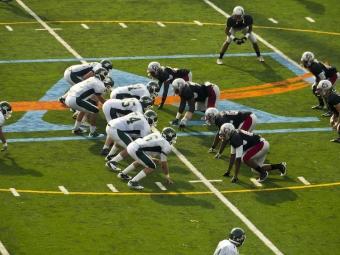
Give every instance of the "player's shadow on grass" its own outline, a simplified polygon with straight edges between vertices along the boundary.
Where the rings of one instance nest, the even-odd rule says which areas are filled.
[[[7,158],[7,161],[3,160],[0,161],[0,175],[16,176],[23,175],[30,175],[36,177],[42,177],[43,175],[41,172],[31,169],[24,168],[17,164],[17,163],[14,158],[9,155],[7,151],[3,156],[6,160]],[[9,161],[9,164],[6,163]]]
[[[152,200],[163,205],[187,207],[192,206],[200,207],[210,209],[215,209],[215,205],[207,201],[209,198],[208,196],[206,200],[197,197],[184,195],[171,196],[167,195],[162,196],[158,195],[152,195],[150,196]]]
[[[14,2],[16,1],[8,1],[2,2],[1,0],[0,5],[0,9],[2,9],[12,13],[18,16],[25,17],[23,18],[35,19],[25,11],[18,5]],[[46,21],[47,21],[46,17],[42,16],[39,17]]]
[[[103,157],[103,161],[105,157],[100,155],[102,147],[103,147],[105,140],[103,139],[99,140],[99,139],[97,140],[91,140],[89,145],[88,146],[88,150],[93,154],[98,156]]]
[[[310,0],[297,0],[295,1],[305,6],[306,9],[310,12],[317,14],[324,14],[325,10],[325,9],[324,5],[315,2]]]

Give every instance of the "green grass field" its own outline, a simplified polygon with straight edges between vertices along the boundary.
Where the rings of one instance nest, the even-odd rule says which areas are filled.
[[[247,238],[239,254],[263,255],[268,254],[340,254],[339,181],[338,161],[340,157],[339,145],[328,142],[337,135],[332,131],[294,132],[299,128],[329,128],[329,120],[310,107],[317,102],[308,86],[298,90],[277,94],[232,100],[232,102],[275,115],[300,118],[317,117],[319,121],[303,122],[259,123],[255,129],[274,131],[263,135],[270,143],[271,150],[267,158],[269,162],[287,161],[289,175],[282,177],[272,173],[260,189],[249,180],[254,174],[246,167],[242,165],[237,185],[222,176],[228,165],[228,147],[220,161],[207,153],[214,136],[191,136],[188,132],[216,131],[204,126],[189,126],[177,139],[176,148],[209,180],[224,180],[210,183],[244,214],[280,251],[275,253],[203,183],[188,182],[199,178],[173,153],[169,156],[170,172],[174,183],[162,192],[154,183],[165,181],[160,169],[141,181],[145,189],[139,192],[133,191],[104,166],[104,158],[99,154],[104,142],[100,139],[69,140],[61,141],[56,138],[74,138],[70,130],[53,130],[22,132],[4,132],[10,148],[0,154],[0,240],[11,255],[108,254],[139,254],[190,255],[213,254],[215,247],[234,226],[242,227],[246,232]],[[260,64],[254,56],[225,56],[225,65],[217,66],[215,57],[202,57],[207,54],[217,54],[224,39],[224,25],[226,18],[202,0],[145,1],[133,0],[70,1],[66,0],[22,0],[25,4],[53,29],[71,47],[83,58],[112,58],[114,69],[145,77],[147,64],[151,61],[159,61],[163,65],[191,68],[194,82],[211,81],[219,85],[221,90],[258,85],[285,80],[297,76],[287,65],[280,63],[269,56],[265,56],[266,64]],[[66,68],[78,61],[59,41],[41,26],[16,0],[0,3],[0,70],[1,88],[0,99],[11,102],[38,101],[61,79]],[[212,0],[214,4],[229,14],[235,5],[242,5],[255,21],[254,31],[272,45],[298,63],[302,53],[307,50],[313,51],[318,59],[327,61],[340,69],[340,61],[337,53],[340,46],[340,22],[337,18],[339,10],[336,0],[236,1]],[[73,125],[70,111],[48,111],[41,118],[46,122],[58,125]],[[158,129],[165,127],[175,117],[177,106],[168,105],[158,112],[159,120]],[[248,42],[240,46],[232,45],[226,54],[254,53]],[[4,125],[16,124],[26,113],[14,110],[12,117]],[[98,123],[99,132],[105,132],[105,121],[101,113]],[[273,50],[260,43],[261,52],[273,54]],[[65,186],[71,194],[65,196],[57,187]],[[302,176],[312,184],[308,187],[297,179]],[[106,185],[111,183],[120,192],[112,193]],[[21,197],[14,197],[8,188],[15,188]],[[193,57],[164,58],[176,55],[198,55]],[[289,133],[274,133],[277,129],[290,129]],[[49,138],[49,141],[36,141],[35,138]],[[312,17],[316,22],[308,22],[304,17]],[[279,24],[271,23],[268,18],[275,18]],[[121,166],[127,166],[131,161],[126,159]],[[86,24],[90,29],[84,29],[80,24]],[[203,26],[197,25],[194,20],[201,22]],[[128,28],[119,26],[122,21]],[[67,63],[61,59],[73,59]],[[165,27],[156,24],[159,20]]]

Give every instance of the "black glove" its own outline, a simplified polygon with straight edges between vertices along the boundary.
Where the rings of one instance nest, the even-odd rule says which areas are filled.
[[[175,119],[171,121],[170,124],[173,125],[179,125],[179,121],[181,121],[179,119]]]
[[[237,39],[236,43],[239,45],[243,44],[244,43],[243,39]]]

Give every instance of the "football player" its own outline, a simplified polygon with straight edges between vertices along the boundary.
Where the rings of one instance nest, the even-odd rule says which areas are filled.
[[[160,90],[163,84],[164,85],[162,99],[160,104],[158,108],[161,109],[163,106],[166,100],[168,94],[169,86],[173,81],[173,80],[177,78],[181,78],[185,80],[186,81],[192,81],[192,72],[188,69],[182,69],[174,68],[166,66],[161,66],[159,62],[150,62],[147,68],[147,70],[148,76],[154,79],[158,80],[159,88]]]
[[[340,112],[340,95],[339,95],[334,91],[332,83],[328,80],[322,80],[322,82],[321,80],[317,86],[316,91],[316,92],[325,98],[332,112],[332,115],[330,119],[330,124],[333,129],[337,131],[339,137],[331,140],[331,142],[333,142],[340,143],[340,116],[339,118]]]
[[[220,94],[219,87],[216,85],[209,82],[205,82],[204,84],[199,84],[191,82],[187,82],[181,78],[177,78],[172,83],[175,94],[180,96],[180,103],[178,111],[175,119],[170,123],[173,125],[179,125],[180,129],[186,127],[187,121],[191,119],[194,111],[200,111],[204,112],[209,107],[215,107]],[[189,108],[181,120],[180,119],[185,109],[187,103]]]
[[[114,171],[118,169],[116,166],[118,162],[122,160],[127,155],[126,148],[133,140],[143,137],[151,133],[151,127],[155,127],[157,124],[157,113],[152,110],[147,110],[144,114],[138,113],[131,113],[125,116],[109,121],[109,122],[106,128],[107,135],[115,143],[106,158],[108,161],[105,165]],[[119,146],[125,149],[120,153],[117,156],[113,157],[117,150]]]
[[[156,169],[156,165],[155,161],[159,161],[155,157],[159,158],[163,172],[166,178],[167,184],[172,184],[173,182],[170,177],[169,173],[169,169],[167,161],[167,155],[172,151],[171,145],[176,142],[176,133],[174,129],[170,127],[165,127],[161,133],[157,132],[149,135],[141,139],[137,139],[137,140],[129,144],[127,148],[128,153],[135,161],[122,171],[123,172],[118,173],[118,177],[124,180],[129,180],[128,185],[130,188],[140,190],[145,188],[139,184],[139,181],[145,177]],[[139,166],[140,164],[145,168],[139,172],[135,177],[132,178],[127,174]]]
[[[10,118],[12,113],[12,109],[11,105],[7,102],[6,101],[2,101],[1,103],[0,101],[0,138],[2,142],[3,145],[1,151],[5,151],[8,149],[8,145],[5,137],[2,130],[2,126],[4,125],[5,121],[6,120]]]
[[[113,90],[112,91],[110,97],[112,99],[136,98],[139,99],[144,96],[146,96],[150,97],[154,99],[157,95],[159,90],[158,84],[156,82],[152,81],[145,86],[145,85],[141,83],[118,87]]]
[[[102,107],[103,112],[106,119],[107,123],[113,119],[124,116],[128,114],[133,112],[143,114],[146,110],[152,106],[153,102],[151,98],[147,96],[142,96],[139,100],[135,98],[115,99],[110,99],[105,102]],[[112,142],[108,135],[106,141],[100,154],[105,156],[109,153],[110,149],[109,149]]]
[[[94,62],[82,64],[73,65],[67,68],[64,73],[64,78],[70,85],[71,86],[87,79],[94,76],[95,75],[95,71],[99,68],[103,68],[107,70],[108,73],[112,68],[112,63],[108,60],[104,59],[99,62]],[[66,94],[59,98],[59,101],[64,104],[68,93],[64,93]]]
[[[244,9],[240,6],[236,6],[233,10],[232,15],[227,19],[227,23],[225,28],[225,32],[227,36],[227,38],[223,44],[220,51],[220,55],[216,63],[220,65],[224,63],[222,59],[229,46],[233,42],[239,44],[243,44],[247,39],[251,42],[256,53],[257,57],[260,62],[265,62],[260,52],[256,37],[252,31],[253,29],[253,19],[251,15],[246,15]],[[235,35],[239,30],[245,35],[241,38],[236,38]]]
[[[340,75],[339,74],[336,68],[328,65],[317,60],[312,52],[307,51],[302,54],[301,61],[302,65],[312,73],[315,77],[315,81],[312,86],[312,90],[313,94],[318,98],[319,104],[312,107],[312,109],[320,109],[322,110],[325,106],[324,98],[320,95],[316,93],[316,90],[317,86],[321,80],[329,80],[334,88],[337,80]],[[327,106],[328,110],[329,111],[322,115],[328,117],[331,115],[331,110],[330,112],[329,106]]]
[[[219,112],[216,108],[208,108],[205,113],[205,119],[207,125],[216,125],[220,129],[223,124],[227,123],[231,123],[237,129],[241,129],[245,131],[252,132],[256,125],[257,119],[255,114],[251,112],[237,111],[223,111]],[[219,136],[219,131],[217,131],[213,143],[211,147],[208,151],[210,153],[214,153],[216,148],[220,141]],[[215,156],[215,158],[220,158],[223,152],[226,145],[225,140],[221,145],[218,152]]]
[[[224,240],[220,241],[214,253],[214,255],[239,255],[238,248],[236,247],[241,247],[245,241],[246,237],[244,230],[240,228],[236,227],[231,230],[229,234],[229,238]]]
[[[109,89],[113,86],[113,82],[111,78],[106,76],[108,73],[106,69],[102,68],[98,68],[95,72],[95,76],[76,84],[72,86],[67,95],[65,102],[67,106],[80,112],[77,117],[75,123],[74,129],[71,131],[75,134],[82,134],[85,132],[80,128],[81,122],[85,113],[93,114],[88,120],[90,123],[90,130],[89,137],[96,137],[99,135],[96,131],[95,121],[96,122],[95,116],[99,111],[98,107],[96,106],[96,102],[90,99],[93,95],[102,103],[106,102],[102,95]]]
[[[220,139],[225,140],[230,143],[231,147],[231,154],[228,168],[224,176],[230,176],[231,170],[235,162],[235,172],[232,178],[231,182],[236,183],[238,180],[238,175],[241,163],[242,161],[253,170],[251,171],[257,172],[259,175],[258,182],[263,182],[268,176],[268,172],[274,170],[279,170],[282,176],[286,175],[286,162],[282,162],[278,164],[263,164],[269,151],[269,143],[265,139],[260,136],[243,130],[237,129],[230,123],[226,123],[221,126],[220,131]]]

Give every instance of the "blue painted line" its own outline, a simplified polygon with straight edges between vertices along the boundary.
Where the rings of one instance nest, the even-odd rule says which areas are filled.
[[[106,138],[104,137],[96,138],[92,138],[84,136],[69,136],[67,137],[55,137],[33,138],[16,138],[8,139],[6,140],[10,143],[31,142],[39,142],[62,141],[76,141],[80,140],[84,141],[93,140],[102,140]],[[285,129],[263,130],[256,130],[255,133],[262,134],[272,134],[289,133],[312,132],[319,132],[332,131],[332,129],[327,127],[328,128],[307,128],[289,129]],[[176,135],[180,137],[195,136],[213,136],[217,133],[215,132],[180,132]]]
[[[152,60],[163,59],[170,59],[193,58],[215,58],[219,56],[218,54],[185,54],[181,55],[173,55],[169,56],[165,55],[157,56],[140,56],[118,57],[111,57],[89,58],[79,59],[73,58],[51,59],[38,59],[16,60],[0,60],[0,64],[26,63],[43,63],[66,62],[79,62],[80,60],[91,61],[99,61],[103,59],[114,60],[143,60],[148,59]],[[227,54],[223,57],[243,57],[256,56],[256,53],[236,53],[232,54]],[[266,52],[261,55],[267,56],[271,56],[277,54],[273,52]]]

